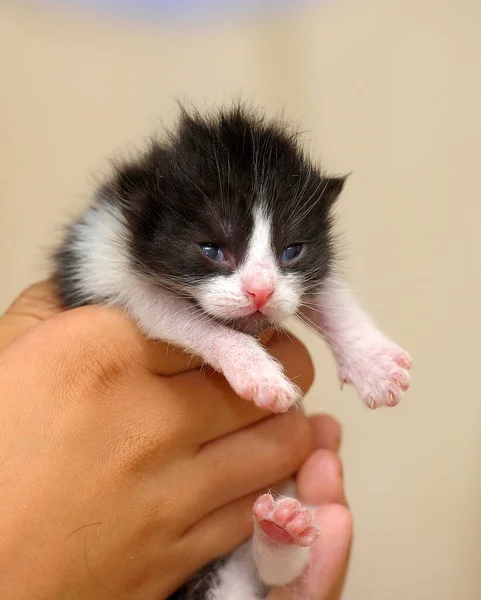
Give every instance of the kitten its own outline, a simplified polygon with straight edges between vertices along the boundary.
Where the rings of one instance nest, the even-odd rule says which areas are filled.
[[[290,317],[298,314],[324,337],[336,357],[340,381],[353,384],[368,407],[395,406],[409,385],[410,356],[381,333],[351,295],[346,284],[336,275],[333,236],[333,207],[343,187],[345,179],[323,175],[300,148],[297,134],[284,125],[237,106],[206,117],[182,109],[179,125],[162,143],[154,142],[139,160],[116,166],[115,174],[98,191],[93,203],[70,228],[55,258],[58,287],[62,300],[68,308],[96,302],[121,306],[134,318],[146,335],[179,345],[223,373],[237,395],[273,412],[284,412],[301,399],[298,388],[284,376],[282,368],[254,337],[269,326],[277,326]],[[320,533],[311,523],[311,511],[292,498],[274,498],[268,494],[258,499],[253,510],[255,529],[252,540],[221,561],[202,572],[173,597],[178,598],[221,600],[257,600],[265,596],[266,586],[287,584],[299,576],[310,560],[310,546]]]

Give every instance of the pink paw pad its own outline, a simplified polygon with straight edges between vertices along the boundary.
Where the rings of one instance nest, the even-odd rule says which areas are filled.
[[[306,547],[311,545],[320,535],[320,531],[317,527],[312,525],[312,511],[304,507],[296,500],[292,498],[283,498],[276,500],[269,494],[265,494],[258,499],[255,504],[253,510],[255,519],[262,530],[270,539],[274,543],[285,545],[296,545]]]

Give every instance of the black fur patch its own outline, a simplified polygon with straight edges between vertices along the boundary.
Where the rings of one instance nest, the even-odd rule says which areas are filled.
[[[248,112],[240,106],[206,117],[183,109],[177,129],[169,134],[166,143],[154,142],[149,149],[138,161],[116,166],[116,174],[104,189],[103,196],[121,206],[132,232],[132,255],[136,267],[153,280],[167,278],[174,283],[192,285],[198,281],[232,269],[228,264],[213,264],[202,252],[199,245],[207,242],[214,243],[227,250],[237,264],[242,262],[253,225],[252,208],[257,204],[263,204],[272,217],[275,251],[279,256],[287,245],[305,242],[305,252],[290,268],[302,274],[307,285],[316,284],[325,276],[332,257],[331,222],[331,207],[343,187],[344,179],[323,177],[302,151],[298,142],[298,135],[277,121],[267,121],[257,114]]]
[[[218,581],[218,576],[219,570],[225,562],[222,558],[209,564],[197,573],[181,588],[168,598],[168,600],[205,600],[209,591],[215,586]]]

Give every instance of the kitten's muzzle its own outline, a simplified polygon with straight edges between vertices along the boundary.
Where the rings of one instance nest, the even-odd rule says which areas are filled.
[[[247,297],[251,300],[253,307],[257,311],[261,311],[262,309],[273,295],[275,291],[275,276],[271,268],[260,265],[250,267],[248,271],[243,274],[242,281],[243,289]]]

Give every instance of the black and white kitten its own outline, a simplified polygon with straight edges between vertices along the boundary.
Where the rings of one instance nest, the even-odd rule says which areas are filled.
[[[200,357],[223,374],[239,396],[271,411],[284,412],[299,400],[299,390],[284,375],[282,369],[254,337],[269,326],[277,326],[293,315],[300,315],[326,339],[336,357],[340,381],[353,384],[368,407],[396,404],[409,385],[410,357],[380,332],[335,274],[332,209],[345,181],[322,174],[301,150],[297,135],[280,122],[267,120],[238,106],[206,117],[183,110],[177,129],[161,143],[153,142],[149,150],[136,161],[117,166],[113,177],[99,189],[93,203],[71,227],[56,257],[56,273],[61,298],[69,308],[91,303],[116,304],[130,313],[148,337],[169,341]],[[264,596],[266,586],[287,584],[299,576],[310,560],[310,546],[320,533],[311,523],[311,511],[290,498],[275,499],[266,494],[257,500],[253,510],[255,529],[252,540],[179,591],[174,598],[221,600],[258,600]]]

